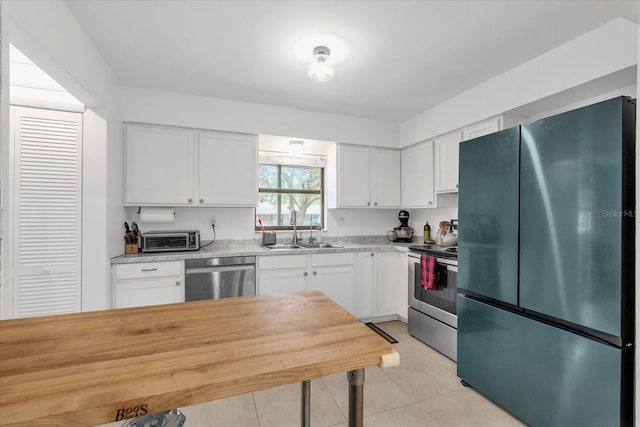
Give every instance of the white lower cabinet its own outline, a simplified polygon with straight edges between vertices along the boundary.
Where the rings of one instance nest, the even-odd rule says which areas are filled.
[[[377,307],[378,315],[384,316],[385,315],[396,314],[407,320],[408,300],[408,265],[407,254],[402,252],[378,252],[377,257]]]
[[[311,254],[311,289],[318,290],[322,292],[350,313],[355,314],[355,253],[335,253],[331,254]]]
[[[398,316],[406,320],[407,316],[408,295],[407,274],[407,254],[402,252],[363,252],[358,254],[357,306],[357,317],[362,318],[367,318]]]
[[[113,308],[121,308],[184,302],[184,261],[167,261],[163,262],[119,264],[114,265],[112,270],[113,282]]]
[[[360,318],[368,318],[377,316],[377,289],[376,278],[377,254],[374,252],[358,252],[357,291],[357,300],[356,315]]]
[[[258,264],[258,293],[262,295],[279,294],[311,289],[320,291],[351,313],[355,313],[355,253],[330,253],[328,254],[315,254],[293,255],[265,256],[259,257]]]
[[[308,282],[308,276],[307,255],[283,255],[279,256],[269,256],[259,257],[258,262],[258,295],[266,295],[281,294],[305,290],[309,289]]]

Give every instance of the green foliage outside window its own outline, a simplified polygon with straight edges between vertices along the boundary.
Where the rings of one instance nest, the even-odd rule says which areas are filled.
[[[297,225],[299,229],[306,229],[312,227],[323,227],[323,169],[318,167],[294,166],[266,164],[259,164],[259,204],[256,210],[256,229],[260,228],[257,219],[261,219],[266,229],[293,229],[291,219],[295,209],[297,216]]]

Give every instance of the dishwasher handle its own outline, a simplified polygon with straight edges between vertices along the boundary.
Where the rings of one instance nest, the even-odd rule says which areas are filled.
[[[239,271],[248,270],[254,270],[256,265],[228,265],[222,266],[218,266],[214,266],[191,268],[186,268],[185,273],[188,274],[195,274],[217,272]]]

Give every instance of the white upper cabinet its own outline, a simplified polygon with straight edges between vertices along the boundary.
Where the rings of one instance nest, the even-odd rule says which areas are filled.
[[[127,124],[125,128],[125,205],[188,206],[255,206],[257,202],[257,137],[250,135],[203,131],[157,126]]]
[[[434,188],[434,158],[433,141],[426,141],[401,150],[402,180],[402,206],[405,208],[427,208],[436,207]]]
[[[436,192],[442,193],[457,192],[458,190],[459,154],[459,145],[462,140],[462,132],[456,132],[434,140],[435,160],[435,176]]]
[[[257,149],[256,138],[252,136],[221,133],[215,132],[198,132],[197,147],[198,168],[197,195],[196,205],[207,206],[242,206],[255,207],[257,203]]]
[[[370,200],[370,172],[369,149],[365,147],[344,146],[340,145],[338,148],[338,166],[337,175],[338,195],[338,203],[336,207],[366,207],[371,205]]]
[[[401,206],[400,173],[400,152],[396,150],[370,149],[371,169],[371,180],[372,186],[370,191],[373,207],[387,207],[396,208]]]
[[[167,205],[171,206],[186,205],[191,205],[193,200],[193,193],[194,133],[190,130],[138,125],[125,125],[125,204],[140,205]]]
[[[502,129],[502,117],[495,117],[495,118],[469,126],[463,129],[463,139],[464,141],[472,139],[493,133],[498,131]]]
[[[467,127],[443,136],[407,147],[401,151],[402,179],[402,208],[431,208],[438,207],[437,194],[458,193],[459,157],[459,143],[466,140],[475,138],[502,130],[503,117],[499,116]],[[443,196],[440,204],[446,203]]]
[[[337,191],[333,192],[331,187],[327,189],[330,208],[395,208],[400,207],[400,155],[398,150],[346,145],[337,145],[334,160],[328,159],[328,187],[335,186]]]

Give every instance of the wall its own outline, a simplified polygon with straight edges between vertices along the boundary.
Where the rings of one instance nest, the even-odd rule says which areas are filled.
[[[622,18],[618,18],[557,48],[502,74],[400,124],[399,129],[399,146],[403,147],[426,139],[431,138],[508,111],[625,69],[637,65],[637,25]]]
[[[180,94],[128,87],[123,89],[122,106],[122,121],[127,121],[159,124],[258,134],[277,135],[295,138],[305,138],[355,144],[393,147],[397,146],[397,127],[396,123],[300,110],[275,106]]]
[[[137,208],[127,208],[127,219],[129,223],[136,221],[142,231],[171,230],[200,230],[202,240],[210,240],[214,237],[210,225],[215,222],[216,238],[225,240],[236,239],[259,239],[259,232],[255,232],[255,214],[253,208],[175,208],[175,222],[159,224],[141,222],[137,213]],[[323,231],[322,236],[331,237],[374,235],[383,236],[394,227],[399,225],[398,215],[399,209],[334,209],[328,210],[326,221],[326,230]],[[278,243],[284,242],[291,238],[291,232],[278,232]],[[122,224],[117,224],[118,233],[122,228]],[[301,233],[306,236],[308,232]]]
[[[108,258],[122,252],[121,236],[107,235],[107,218],[123,220],[124,210],[121,205],[122,195],[122,185],[116,179],[117,189],[111,187],[107,177],[122,176],[122,160],[114,161],[121,141],[120,130],[120,83],[72,15],[63,1],[35,1],[23,2],[2,0],[3,54],[7,51],[5,42],[9,41],[88,108],[84,122],[83,160],[86,164],[83,177],[83,230],[86,234],[83,243],[83,310],[95,310],[109,307],[110,271]],[[8,113],[2,108],[1,112],[3,154],[7,152],[9,142],[8,133]],[[11,317],[10,306],[10,286],[3,286],[3,317]],[[6,178],[3,174],[2,185],[3,207],[7,204]],[[3,239],[3,263],[7,258],[7,241]],[[10,275],[3,269],[2,283],[9,283]],[[1,169],[6,170],[8,159],[3,155]],[[7,224],[7,215],[3,210],[3,225]],[[8,70],[2,69],[2,76],[8,76]],[[3,83],[3,93],[7,90]],[[114,134],[114,123],[117,130]]]

